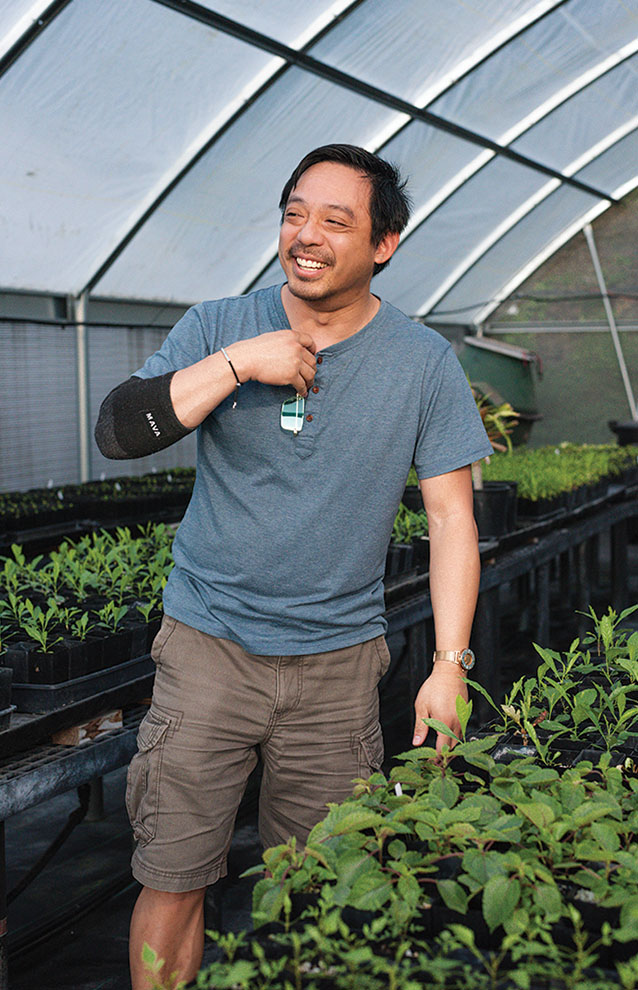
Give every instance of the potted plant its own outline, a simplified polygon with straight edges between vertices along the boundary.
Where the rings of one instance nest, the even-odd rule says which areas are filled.
[[[480,538],[497,538],[516,529],[516,502],[517,496],[515,483],[498,481],[484,482],[481,461],[472,463],[472,476],[474,495],[474,512]],[[518,422],[518,415],[508,402],[495,403],[473,385],[472,391],[488,437],[494,450],[511,453],[512,449],[510,434]]]

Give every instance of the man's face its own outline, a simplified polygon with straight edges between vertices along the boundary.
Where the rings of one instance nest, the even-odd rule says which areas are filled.
[[[298,183],[291,192],[285,210],[279,238],[279,259],[287,278],[289,291],[295,296],[308,302],[327,303],[330,309],[349,303],[368,291],[375,261],[384,260],[389,256],[381,245],[376,246],[371,242],[370,183],[365,175],[345,165],[329,162],[323,162],[312,166],[303,173]]]

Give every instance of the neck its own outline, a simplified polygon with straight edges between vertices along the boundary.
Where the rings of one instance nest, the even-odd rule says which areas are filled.
[[[298,331],[307,332],[312,336],[318,351],[355,334],[370,322],[380,308],[380,300],[369,292],[350,303],[333,308],[330,307],[330,300],[317,301],[301,299],[292,295],[286,283],[281,289],[281,299],[291,327]]]

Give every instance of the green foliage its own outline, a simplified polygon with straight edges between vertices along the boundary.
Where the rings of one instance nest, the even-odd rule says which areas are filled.
[[[378,773],[355,782],[351,798],[329,807],[326,817],[313,828],[303,848],[294,840],[265,851],[253,897],[253,915],[258,937],[224,947],[222,935],[214,937],[227,956],[199,973],[197,987],[254,987],[263,990],[421,988],[444,990],[609,990],[613,987],[638,988],[638,955],[616,963],[614,972],[603,971],[602,960],[638,938],[638,777],[630,765],[613,765],[612,751],[634,724],[637,651],[636,636],[620,628],[632,610],[600,617],[591,612],[594,632],[607,654],[594,665],[599,680],[591,682],[592,656],[577,639],[565,654],[537,647],[540,662],[536,675],[518,680],[502,706],[494,702],[480,685],[468,684],[487,698],[497,716],[488,735],[470,730],[472,704],[458,698],[459,741],[439,754],[427,745],[398,755],[388,777]],[[589,745],[594,732],[601,737],[599,757],[555,766],[555,745],[568,736]],[[585,905],[595,908],[596,930],[585,927]],[[426,724],[453,737],[448,727],[428,718]],[[474,932],[491,932],[489,949]],[[429,934],[428,919],[435,920],[435,934]]]
[[[482,468],[483,479],[489,481],[517,481],[519,497],[535,502],[542,498],[552,498],[564,492],[569,492],[585,485],[593,485],[605,479],[611,481],[618,479],[627,468],[635,466],[638,454],[638,449],[630,446],[622,447],[610,444],[590,445],[579,445],[565,442],[555,446],[548,446],[536,449],[521,447],[515,449],[510,453],[495,453]]]
[[[48,555],[27,560],[21,547],[13,544],[10,556],[0,557],[0,569],[5,579],[0,596],[0,622],[4,625],[0,653],[16,639],[32,640],[41,652],[49,652],[66,634],[84,640],[96,626],[115,633],[127,616],[142,617],[147,621],[160,612],[162,592],[172,567],[171,552],[173,529],[165,524],[149,524],[135,537],[128,528],[119,528],[113,533],[102,531],[87,535],[75,542],[66,541]],[[100,596],[106,603],[90,607],[80,607],[92,596]]]
[[[428,535],[428,523],[425,511],[413,512],[401,502],[394,523],[392,533],[392,542],[407,544]]]

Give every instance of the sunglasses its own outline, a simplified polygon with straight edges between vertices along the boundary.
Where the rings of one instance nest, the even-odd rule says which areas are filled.
[[[305,398],[297,393],[295,397],[285,400],[282,405],[281,409],[280,424],[282,429],[292,432],[295,436],[301,431],[304,419]]]

